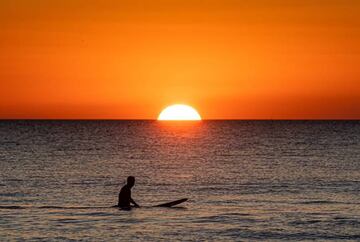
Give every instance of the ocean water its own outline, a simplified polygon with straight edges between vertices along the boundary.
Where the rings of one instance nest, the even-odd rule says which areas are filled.
[[[360,240],[360,121],[220,121],[180,122],[136,121],[0,121],[0,240],[55,241],[79,240],[88,241],[274,241],[284,240]],[[117,203],[118,192],[128,175],[136,176],[136,184],[132,191],[133,197],[143,208],[125,211],[110,207]],[[151,208],[151,205],[188,197],[188,201],[177,208]]]

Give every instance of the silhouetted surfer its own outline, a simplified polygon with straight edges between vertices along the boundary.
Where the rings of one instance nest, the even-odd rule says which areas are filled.
[[[131,207],[130,203],[134,204],[135,207],[141,207],[132,199],[131,194],[131,188],[134,186],[135,182],[135,177],[131,176],[130,175],[127,179],[127,184],[122,187],[119,194],[118,203],[118,207],[125,209],[130,209]]]

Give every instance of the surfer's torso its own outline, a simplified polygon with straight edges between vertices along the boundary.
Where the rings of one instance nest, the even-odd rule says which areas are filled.
[[[119,194],[118,202],[118,206],[121,207],[130,207],[131,195],[131,190],[128,185],[126,185],[122,187]]]

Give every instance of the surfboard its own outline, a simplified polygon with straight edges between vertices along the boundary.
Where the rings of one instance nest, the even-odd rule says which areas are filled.
[[[175,201],[170,202],[157,205],[153,206],[154,207],[172,207],[182,203],[188,200],[187,198],[182,198],[184,199],[180,199]]]
[[[176,200],[171,202],[163,203],[158,205],[152,206],[150,207],[167,207],[169,208],[177,205],[187,201],[188,199],[189,198],[184,198],[182,199]],[[126,207],[118,207],[118,205],[115,205],[111,207],[119,208],[123,210],[132,210],[130,209],[135,208],[134,206]],[[145,208],[150,208],[146,206],[145,206]],[[144,206],[139,207],[141,208]]]

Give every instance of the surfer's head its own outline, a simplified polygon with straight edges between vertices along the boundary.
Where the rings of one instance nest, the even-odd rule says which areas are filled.
[[[129,187],[133,187],[135,183],[135,177],[133,176],[129,176],[127,179],[127,184]]]

